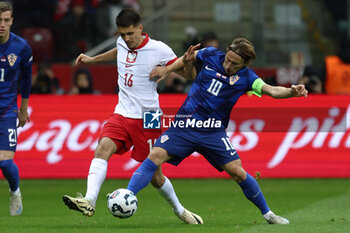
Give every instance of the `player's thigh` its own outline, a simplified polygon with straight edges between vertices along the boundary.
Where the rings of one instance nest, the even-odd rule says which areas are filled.
[[[142,129],[142,125],[137,123],[136,121],[133,128],[130,132],[130,136],[132,143],[134,146],[132,153],[132,158],[140,162],[144,161],[151,152],[154,144],[161,134],[161,130],[146,130]]]
[[[0,150],[0,161],[14,159],[14,155],[16,153],[12,151]]]
[[[101,158],[105,160],[109,160],[109,159],[117,150],[117,146],[115,142],[111,139],[107,137],[102,137],[104,138],[101,138],[95,151],[94,157],[97,158]]]
[[[240,159],[235,149],[232,145],[226,132],[223,130],[221,131],[208,131],[202,134],[200,138],[200,143],[197,148],[197,151],[205,157],[211,164],[215,168],[220,171],[223,171],[222,166],[232,161],[238,160]]]
[[[13,159],[16,150],[17,144],[17,137],[16,118],[14,117],[10,117],[8,118],[1,118],[0,121],[0,160],[4,160]]]
[[[128,151],[132,145],[128,133],[128,129],[127,118],[117,114],[113,114],[108,120],[101,131],[99,143],[97,148],[95,151],[95,157],[102,158],[107,160],[115,153],[121,155]]]
[[[193,153],[197,144],[196,139],[199,137],[194,130],[187,130],[171,128],[165,132],[161,135],[154,145],[154,148],[158,147],[161,148],[167,152],[168,157],[166,161],[176,166],[181,163],[181,161]],[[159,154],[159,150],[153,151],[155,157],[157,151]]]

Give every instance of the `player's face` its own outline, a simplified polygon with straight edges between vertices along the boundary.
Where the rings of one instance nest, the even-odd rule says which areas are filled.
[[[234,74],[242,68],[244,64],[243,59],[237,54],[230,50],[226,53],[225,57],[225,61],[224,59],[223,66],[224,68],[226,73],[230,75]]]
[[[12,27],[13,19],[10,11],[6,11],[1,13],[0,14],[0,38],[3,39],[7,39],[7,37],[9,36],[10,30],[11,25]]]
[[[143,27],[141,24],[137,26],[132,25],[128,27],[118,27],[118,32],[119,30],[120,35],[127,45],[129,49],[134,49],[138,47],[142,43],[143,39],[142,34]]]

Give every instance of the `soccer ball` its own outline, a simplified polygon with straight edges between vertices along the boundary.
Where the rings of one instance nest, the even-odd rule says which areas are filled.
[[[138,205],[138,201],[136,197],[133,193],[133,192],[127,189],[117,189],[110,194],[107,199],[107,206],[109,210],[112,214],[113,216],[121,218],[127,218],[132,216],[137,210]]]

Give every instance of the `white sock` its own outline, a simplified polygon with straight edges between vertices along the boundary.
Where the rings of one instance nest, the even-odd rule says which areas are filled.
[[[184,212],[184,208],[179,201],[177,197],[173,187],[170,181],[167,177],[163,176],[165,177],[165,181],[162,187],[158,189],[159,193],[163,196],[172,207],[175,213],[181,214]]]
[[[108,164],[106,160],[98,158],[94,158],[91,163],[90,165],[89,174],[87,178],[87,191],[85,197],[90,203],[91,205],[95,207],[97,198],[100,191],[100,189],[106,177],[107,170],[107,166]]]
[[[270,215],[273,214],[274,214],[271,210],[269,211],[263,215],[263,218],[267,220],[271,219],[270,218]]]
[[[19,187],[14,191],[11,191],[10,189],[10,194],[13,195],[17,195],[15,196],[20,195],[21,195],[21,193]]]

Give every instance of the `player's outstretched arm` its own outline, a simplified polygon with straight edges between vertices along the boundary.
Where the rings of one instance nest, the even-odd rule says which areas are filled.
[[[158,83],[169,75],[171,72],[175,72],[187,79],[192,80],[196,77],[196,73],[193,64],[196,60],[196,56],[198,52],[197,49],[199,48],[200,44],[198,44],[194,46],[191,45],[184,55],[178,59],[173,63],[170,65],[165,67],[159,66],[158,66],[151,71],[150,76],[150,80],[157,80],[157,84]],[[186,66],[185,68],[185,64],[186,62]]]
[[[85,54],[81,54],[77,57],[75,61],[75,65],[84,64],[92,64],[108,62],[116,61],[117,57],[117,48],[114,48],[104,53],[91,57]]]
[[[198,52],[199,46],[200,48],[200,43],[194,46],[191,45],[182,57],[182,60],[184,64],[184,67],[181,72],[180,70],[180,75],[181,75],[187,79],[192,80],[194,80],[196,77],[196,70],[194,66],[195,61],[196,63],[196,57]]]
[[[273,86],[266,84],[264,84],[261,89],[262,93],[270,96],[274,98],[285,98],[296,97],[300,97],[302,96],[307,97],[308,93],[308,92],[305,88],[305,86],[301,84],[299,85],[293,85],[289,88],[284,87],[280,86]]]

